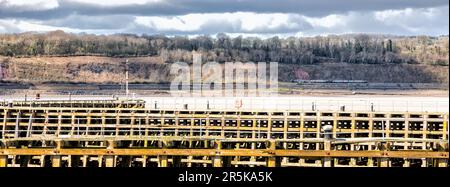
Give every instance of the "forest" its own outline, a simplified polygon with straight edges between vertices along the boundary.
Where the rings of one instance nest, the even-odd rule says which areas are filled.
[[[74,34],[61,31],[53,31],[45,33],[36,33],[0,34],[0,56],[14,57],[59,56],[90,56],[123,57],[158,56],[165,62],[174,62],[179,61],[190,62],[192,57],[190,52],[195,51],[201,52],[207,61],[225,62],[230,61],[277,62],[289,64],[315,64],[323,62],[333,63],[374,64],[404,64],[449,65],[449,36],[403,36],[359,34],[334,35],[310,37],[291,37],[285,38],[273,37],[264,39],[255,37],[231,37],[222,33],[212,36],[198,36],[194,37],[180,36],[118,34],[110,35]]]

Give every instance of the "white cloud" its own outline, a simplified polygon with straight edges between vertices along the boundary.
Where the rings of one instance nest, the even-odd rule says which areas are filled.
[[[295,35],[308,35],[306,36],[333,34],[358,33],[388,34],[403,35],[421,35],[423,34],[436,35],[448,34],[448,6],[443,7],[425,8],[414,9],[408,8],[397,10],[374,11],[370,12],[351,11],[345,14],[333,14],[321,17],[309,17],[298,14],[282,13],[261,13],[243,12],[216,14],[191,14],[179,16],[165,17],[154,16],[148,17],[142,16],[136,17],[135,22],[154,31],[184,34],[195,34],[221,32],[231,33],[234,35],[238,34],[280,35],[278,36]]]
[[[192,13],[174,16],[144,16],[137,14],[109,14],[87,15],[77,12],[61,17],[57,17],[50,19],[28,18],[2,18],[0,13],[0,33],[9,33],[13,32],[63,30],[70,32],[83,32],[101,34],[121,33],[183,35],[199,35],[208,34],[213,35],[222,32],[235,36],[240,35],[270,37],[276,35],[281,37],[296,36],[307,36],[333,34],[356,33],[371,33],[405,35],[437,35],[448,34],[449,5],[431,8],[410,8],[376,11],[351,11],[344,13],[338,13],[321,16],[309,16],[298,13],[272,13],[250,12],[204,13]],[[108,4],[112,6],[119,6],[124,4],[143,3],[136,0],[125,1],[109,0],[102,0],[95,3]],[[8,1],[0,0],[0,5],[15,6],[28,6],[33,3],[39,3],[39,0],[27,1],[14,1],[15,5]],[[58,6],[55,0],[56,5],[42,3],[42,7]],[[75,0],[79,2],[87,2],[87,0]],[[164,3],[169,0],[162,1],[158,3]],[[145,3],[156,1],[151,0]]]
[[[399,26],[411,32],[425,32],[430,29],[436,28],[440,28],[446,25],[448,30],[449,7],[443,7],[420,9],[416,9],[408,8],[401,10],[393,10],[379,11],[374,13],[374,18],[379,21],[389,26]]]
[[[4,20],[0,19],[0,33],[15,33],[32,31],[41,32],[45,32],[58,30],[62,30],[67,32],[76,33],[87,32],[85,33],[104,34],[112,34],[116,31],[112,30],[92,29],[82,29],[67,27],[62,27],[46,25],[38,21],[12,20]]]
[[[13,20],[1,20],[0,18],[0,33],[8,33],[19,32],[21,31],[15,24]]]
[[[311,23],[312,26],[317,27],[333,28],[338,27],[344,27],[346,22],[345,21],[346,16],[344,15],[338,15],[332,14],[334,15],[330,15],[323,17],[318,17],[320,18],[314,17],[306,17],[306,20]]]
[[[262,14],[247,12],[237,12],[235,13],[228,13],[218,14],[214,13],[208,14],[191,14],[179,16],[167,17],[149,16],[151,17],[140,16],[136,17],[135,22],[142,25],[158,31],[198,32],[202,32],[202,29],[210,30],[217,30],[222,28],[226,29],[222,32],[238,32],[249,33],[253,32],[257,33],[276,32],[282,33],[286,31],[288,32],[299,31],[309,28],[309,24],[303,19],[303,16],[295,14],[283,14],[279,13],[267,14]],[[219,28],[207,28],[214,26]]]

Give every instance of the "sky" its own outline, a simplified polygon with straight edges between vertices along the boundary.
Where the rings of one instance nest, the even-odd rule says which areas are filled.
[[[200,35],[215,35],[219,33],[224,33],[234,36],[240,35],[266,37],[310,36],[336,34],[361,33],[403,35],[429,35],[433,36],[448,35],[449,29],[449,0],[95,0],[0,0],[0,33],[18,33],[32,31],[42,32],[58,30],[74,33],[107,34],[119,33],[181,35],[195,36]]]

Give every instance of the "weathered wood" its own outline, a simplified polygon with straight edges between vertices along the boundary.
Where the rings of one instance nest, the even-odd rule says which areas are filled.
[[[158,167],[167,167],[168,165],[168,159],[166,155],[161,155],[159,156],[158,157],[159,161],[158,163]]]
[[[167,148],[159,149],[122,149],[124,148],[110,150],[104,149],[81,148],[75,149],[62,149],[56,152],[55,149],[49,148],[34,148],[32,149],[0,149],[0,155],[81,155],[109,155],[107,154],[136,156],[143,155],[151,155],[155,156],[160,155],[172,155],[183,156],[187,155],[198,156],[212,156],[219,154],[222,156],[257,156],[261,157],[278,156],[290,156],[313,157],[364,157],[387,158],[439,158],[448,159],[450,153],[446,152],[426,151],[414,151],[410,150],[406,151],[378,151],[374,150],[370,151],[348,151],[332,150],[328,151],[322,150],[264,150],[238,149],[240,150],[226,149],[219,150],[211,149],[165,149]]]
[[[58,167],[67,160],[70,167],[77,166],[81,156],[84,168],[90,160],[99,161],[98,166],[114,167],[116,162],[128,167],[137,162],[142,162],[142,166],[146,167],[147,163],[156,163],[160,166],[198,165],[219,167],[236,165],[259,166],[264,165],[272,167],[281,166],[325,166],[346,167],[373,166],[376,160],[379,166],[388,166],[402,163],[406,167],[410,166],[410,159],[423,159],[423,166],[445,167],[448,162],[448,113],[389,113],[368,111],[354,112],[332,111],[235,111],[219,110],[195,111],[146,109],[129,103],[90,103],[81,107],[73,107],[63,101],[60,107],[49,107],[59,105],[52,101],[51,105],[32,106],[22,105],[11,107],[0,106],[0,110],[4,111],[0,146],[0,158],[10,155],[14,157],[13,166],[16,162],[25,167],[31,156],[41,156],[41,166],[44,166],[44,155],[49,157],[51,166]],[[320,130],[322,125],[332,124],[333,130],[333,140],[325,143]],[[416,123],[420,121],[424,124],[422,129],[409,128],[411,123]],[[391,124],[405,123],[404,129],[391,128]],[[16,147],[19,142],[27,142],[29,147]],[[316,127],[306,127],[305,122],[316,123]],[[377,149],[375,144],[389,144],[381,149]],[[381,128],[374,126],[381,122],[386,126]],[[435,124],[444,127],[438,130],[433,129]],[[298,161],[293,162],[287,157],[297,157]],[[338,124],[345,121],[350,122],[349,126]],[[54,141],[55,147],[45,147]],[[220,146],[212,147],[213,141]],[[411,115],[424,116],[419,119]],[[360,164],[366,158],[368,163]],[[22,133],[20,129],[26,129],[26,133]],[[262,121],[268,126],[262,126]],[[395,150],[388,149],[395,146]],[[345,164],[336,164],[340,161]],[[250,121],[252,125],[246,125]]]
[[[7,167],[8,163],[8,156],[6,155],[0,155],[0,167]]]

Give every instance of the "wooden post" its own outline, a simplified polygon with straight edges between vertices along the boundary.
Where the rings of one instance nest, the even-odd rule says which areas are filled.
[[[428,123],[428,117],[425,113],[423,116],[422,133],[422,139],[427,139]],[[426,158],[422,158],[422,163],[421,167],[426,167],[428,166],[427,161],[427,159]],[[427,150],[427,142],[423,142],[422,145],[422,150]]]
[[[448,159],[438,159],[438,167],[448,167]]]
[[[288,112],[284,112],[284,116],[283,131],[283,137],[284,139],[288,139],[288,125],[289,125],[287,116],[288,114]],[[288,159],[287,157],[283,157],[282,159],[282,163],[286,164],[288,163]],[[283,142],[283,149],[287,149],[287,142]]]
[[[257,162],[256,161],[256,157],[255,156],[251,156],[250,158],[250,162],[253,163]],[[256,144],[257,143],[253,142],[251,144],[251,149],[254,150],[256,149]],[[254,167],[255,165],[254,164],[250,164],[249,167]]]
[[[390,136],[390,134],[391,130],[390,132],[391,123],[390,118],[391,120],[391,115],[392,114],[388,113],[385,115],[389,117],[388,118],[386,121],[385,126],[385,132],[384,132],[386,136],[384,137],[389,138]]]
[[[0,167],[7,167],[8,163],[8,156],[6,155],[0,155]]]
[[[351,116],[352,120],[351,118],[351,138],[355,138],[356,121],[357,114],[356,113],[352,113]],[[351,167],[357,166],[356,165],[356,158],[350,158],[350,163],[349,163]],[[355,145],[353,144],[350,145],[350,150],[353,151],[354,151],[355,147]]]
[[[8,119],[8,113],[9,113],[8,109],[4,109],[3,123],[2,132],[2,139],[5,139],[6,131],[6,127]]]
[[[45,135],[47,132],[47,126],[49,122],[49,111],[47,110],[43,111],[45,112],[44,117],[44,121],[43,134]]]
[[[61,167],[61,155],[54,155],[51,157],[52,167]],[[60,140],[57,140],[55,141],[56,151],[59,151],[61,149],[62,143]]]
[[[428,167],[428,159],[427,158],[423,158],[421,159],[422,161],[421,167]]]
[[[191,156],[188,156],[188,158],[187,161],[188,159],[187,165],[188,167],[192,167],[192,162],[193,156],[189,155]]]
[[[147,156],[145,155],[143,156],[142,157],[142,165],[143,167],[147,167]]]
[[[52,167],[61,167],[61,156],[52,156]]]
[[[71,128],[70,135],[73,136],[74,135],[75,127],[75,119],[76,121],[75,117],[75,113],[76,112],[72,111],[71,118]]]
[[[72,158],[73,156],[72,155],[68,155],[68,167],[73,167]]]
[[[106,114],[104,110],[102,111],[101,122],[101,130],[100,135],[102,136],[106,135],[105,134],[104,130],[105,132],[106,120]]]
[[[410,124],[409,119],[409,113],[405,113],[404,116],[405,119],[404,124],[405,124],[404,127],[404,138],[409,138],[409,129],[410,125],[409,122]],[[408,148],[408,143],[406,142],[404,142],[404,149],[407,150]],[[405,164],[407,163],[405,158]],[[408,163],[409,165],[409,160]]]
[[[103,163],[103,155],[98,155],[97,159],[98,157],[97,161],[98,159],[98,167],[102,167]]]
[[[302,111],[300,114],[300,130],[299,128],[300,134],[300,139],[303,139],[304,137],[304,114]],[[301,157],[299,159],[299,165],[302,166],[304,165],[305,161],[305,159]],[[299,144],[299,150],[303,150],[304,148],[304,144],[305,143],[301,142]]]
[[[324,161],[324,167],[331,167],[331,157],[325,157],[323,163]],[[324,150],[330,151],[331,149],[331,142],[327,140],[325,140],[324,143]]]
[[[45,167],[45,155],[41,155],[40,160],[40,167]]]
[[[275,167],[276,165],[276,157],[274,156],[269,156],[267,159],[267,167]],[[270,140],[270,144],[269,149],[270,151],[274,151],[276,149],[276,145],[274,140]]]
[[[384,157],[380,157],[382,158],[379,158],[379,166],[382,167],[389,167],[389,158]],[[382,142],[380,151],[389,150],[389,145],[386,145],[384,142],[383,144]]]
[[[272,120],[271,117],[272,113],[270,112],[268,112],[268,119],[267,130],[268,128],[267,133],[267,138],[270,139],[271,139],[272,124]]]
[[[119,136],[120,133],[119,128],[121,124],[120,123],[120,114],[121,110],[118,110],[116,114],[116,127],[115,131],[116,129],[115,136]]]
[[[333,137],[336,138],[337,136],[337,132],[336,134],[338,127],[338,114],[340,113],[334,113],[333,116]]]
[[[115,164],[114,157],[115,159],[114,155],[106,155],[104,156],[105,158],[105,166],[108,167],[115,167]],[[114,140],[108,140],[107,143],[107,148],[110,152],[111,151],[114,149],[115,145],[115,144]]]
[[[145,148],[148,147],[148,125],[145,129],[145,133],[144,146]]]
[[[57,137],[59,137],[61,132],[62,118],[62,112],[60,109],[58,112],[58,118],[57,122],[58,124],[56,134]]]
[[[368,121],[369,128],[369,132],[368,137],[371,138],[373,137],[373,129],[374,123],[373,119],[374,115],[373,110],[370,114],[369,112],[369,123]],[[374,163],[372,157],[369,157],[367,162],[367,166],[370,167],[372,167]],[[368,145],[368,150],[372,150],[372,145],[370,142]]]
[[[241,130],[240,132],[241,126],[241,114],[242,113],[238,112],[238,115],[236,119],[236,129],[237,133],[236,136],[239,140],[241,134]]]
[[[267,167],[275,167],[276,158],[274,157],[268,157],[267,160],[268,158],[267,163]]]
[[[32,110],[30,114],[30,115],[27,127],[27,132],[26,137],[30,137],[32,133],[31,133],[33,121],[34,121],[35,111],[36,110]]]
[[[82,160],[82,167],[87,167],[88,157],[87,155],[83,155]]]
[[[18,110],[16,115],[16,119],[14,131],[14,136],[15,138],[19,138],[19,126],[21,114],[21,112],[22,111]]]
[[[130,128],[130,133],[129,135],[131,139],[134,133],[135,119],[136,121],[134,109],[131,113],[130,121],[131,119]],[[164,122],[162,119],[161,123],[164,124]]]
[[[257,113],[255,112],[254,114],[253,112],[252,128],[252,137],[253,139],[257,139],[256,137],[256,133],[257,129],[259,129],[262,127],[257,127],[257,124],[261,125],[260,124],[260,120],[259,122],[255,119],[257,119]],[[256,147],[256,144],[257,143],[253,142],[251,144],[251,148],[253,151]],[[256,161],[256,157],[255,156],[251,156],[250,159],[251,162],[255,162]],[[254,165],[250,165],[250,167],[254,167]],[[258,137],[259,140],[262,137]]]
[[[367,163],[367,167],[373,167],[374,165],[373,158],[371,157],[369,157]]]
[[[159,156],[158,157],[159,160],[158,165],[160,167],[167,167],[168,163],[168,160],[166,155],[161,155]]]
[[[350,163],[348,164],[352,167],[355,167],[356,165],[356,158],[350,158]],[[355,145],[353,144],[351,144],[350,149],[351,151],[355,151],[354,148],[355,150]]]
[[[403,167],[410,167],[410,160],[406,158],[405,157]]]
[[[216,154],[217,155],[213,157],[213,167],[222,167],[222,163],[221,158],[220,156]],[[222,146],[220,141],[215,141],[216,151],[219,152],[221,150]]]
[[[205,133],[205,137],[209,137],[210,135],[210,131],[209,133],[210,129],[210,125],[209,112],[207,112],[206,117]]]
[[[448,140],[447,134],[448,128],[448,121],[447,123],[448,119],[448,114],[445,114],[443,118],[443,127],[442,134],[443,132],[442,136],[443,138],[441,139]]]
[[[387,158],[383,158],[385,157],[381,158],[380,159],[380,167],[389,167],[388,163],[389,164],[388,162],[390,160]]]
[[[225,112],[223,112],[221,118],[221,137],[224,138],[225,136],[225,129],[224,131],[225,125]]]

